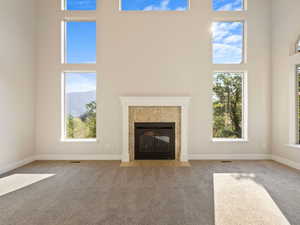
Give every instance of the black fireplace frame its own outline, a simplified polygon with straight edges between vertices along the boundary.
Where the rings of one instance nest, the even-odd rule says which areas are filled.
[[[150,122],[144,123],[136,122],[138,123],[134,123],[134,139],[135,137],[134,144],[134,159],[137,160],[175,160],[176,151],[175,144],[175,138],[176,124],[172,122],[168,122],[154,123]],[[171,130],[170,139],[170,151],[168,152],[139,152],[139,145],[140,147],[139,138],[140,132],[149,129],[169,129]]]

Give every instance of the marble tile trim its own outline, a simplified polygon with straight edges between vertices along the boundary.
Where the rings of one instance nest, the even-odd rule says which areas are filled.
[[[129,125],[129,155],[130,161],[134,161],[134,123],[137,122],[175,122],[175,152],[176,160],[180,160],[181,142],[181,106],[129,106],[129,122],[128,127]]]

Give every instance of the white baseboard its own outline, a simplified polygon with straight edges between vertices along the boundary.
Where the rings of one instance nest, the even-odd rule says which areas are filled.
[[[35,156],[36,160],[121,160],[121,155],[117,154],[42,154]],[[271,159],[271,155],[265,154],[193,154],[189,155],[189,160],[269,160]]]
[[[270,154],[190,154],[189,156],[189,160],[269,160],[272,158]]]
[[[121,155],[117,154],[41,154],[35,156],[29,157],[23,160],[16,162],[0,167],[0,175],[30,163],[36,160],[121,160]],[[274,155],[264,154],[189,154],[189,160],[273,160],[293,168],[300,170],[300,164],[282,157]]]
[[[41,155],[36,155],[36,160],[121,160],[121,155],[117,154],[39,154]]]
[[[16,162],[8,164],[4,166],[0,167],[0,175],[8,172],[12,170],[16,169],[32,162],[35,161],[35,157],[33,156],[32,156]]]
[[[273,155],[272,156],[272,160],[276,161],[277,162],[281,163],[287,166],[300,170],[300,163],[295,162],[285,158],[279,156]]]

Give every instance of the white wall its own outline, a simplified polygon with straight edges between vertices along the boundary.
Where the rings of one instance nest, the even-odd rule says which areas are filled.
[[[300,4],[299,0],[289,0],[288,3],[284,0],[273,0],[272,21],[272,31],[273,35],[272,44],[272,78],[273,116],[273,143],[272,150],[274,155],[282,157],[300,164],[300,148],[292,147],[288,146],[288,144],[292,144],[294,141],[295,130],[291,121],[295,116],[293,106],[295,105],[294,96],[295,92],[293,92],[294,88],[295,74],[295,65],[300,63],[300,56],[291,56],[292,49],[295,45],[296,40],[300,34],[299,12]]]
[[[211,7],[211,0],[191,0],[191,9],[186,12],[118,12],[118,1],[104,0],[99,1],[98,9],[95,15],[97,19],[97,63],[94,67],[97,71],[98,77],[99,143],[60,143],[60,84],[61,73],[64,68],[60,64],[60,21],[63,17],[63,13],[59,11],[60,5],[60,0],[53,1],[39,0],[38,5],[38,26],[37,95],[36,146],[38,154],[120,154],[122,145],[121,108],[119,97],[124,95],[163,96],[186,95],[192,97],[189,126],[189,153],[194,154],[270,154],[271,104],[270,98],[271,90],[270,78],[271,60],[271,13],[270,0],[249,0],[247,12],[243,14],[238,12],[232,14],[212,12]],[[248,70],[249,98],[249,143],[215,143],[211,142],[212,128],[212,76],[213,70]],[[218,66],[213,67],[211,63],[210,26],[213,21],[225,18],[229,19],[247,19],[247,55],[248,61],[247,65]],[[73,69],[84,70],[91,67],[76,65],[67,67],[68,71]],[[75,15],[69,12],[69,16]]]
[[[33,155],[34,153],[35,105],[34,93],[35,85],[35,51],[35,0],[29,0],[23,1],[17,0],[1,1],[0,14],[0,105],[0,116],[1,120],[0,131],[0,170],[8,166]]]

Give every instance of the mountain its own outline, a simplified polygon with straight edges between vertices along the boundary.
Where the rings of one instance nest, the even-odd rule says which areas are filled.
[[[86,112],[86,104],[87,104],[93,101],[96,101],[96,91],[91,91],[87,92],[72,92],[67,94],[66,99],[66,111],[67,115],[71,115],[70,114],[74,117],[78,117]]]

